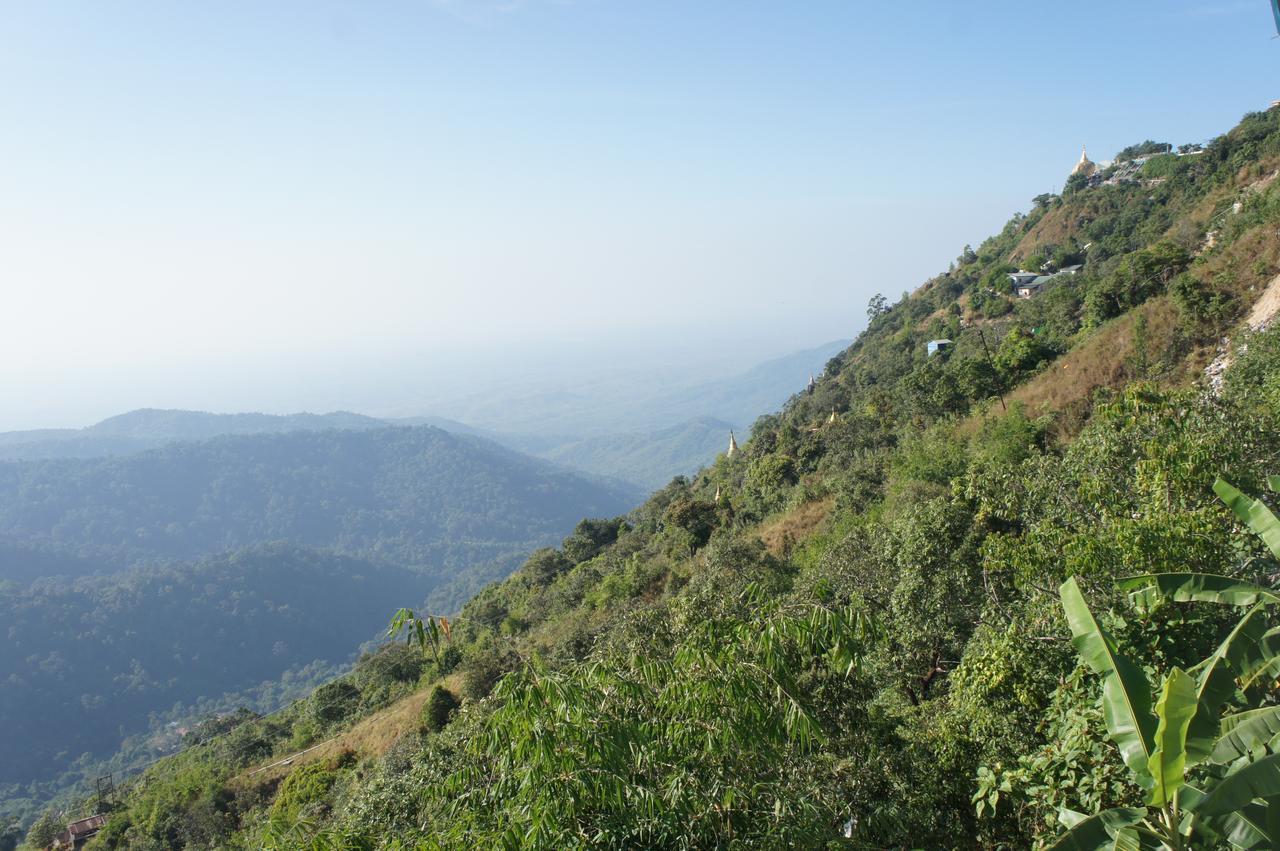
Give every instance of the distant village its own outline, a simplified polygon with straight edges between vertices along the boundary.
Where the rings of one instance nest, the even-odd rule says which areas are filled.
[[[1085,186],[1092,187],[1134,184],[1153,186],[1164,182],[1164,177],[1141,177],[1143,166],[1154,157],[1172,155],[1182,157],[1203,154],[1203,145],[1193,143],[1180,146],[1176,149],[1171,145],[1165,144],[1150,152],[1116,161],[1093,162],[1087,155],[1087,146],[1083,146],[1080,158],[1069,174],[1068,182],[1082,179]],[[1020,299],[1032,299],[1049,283],[1063,276],[1074,276],[1084,268],[1082,264],[1074,264],[1052,271],[1052,264],[1047,262],[1036,271],[1020,269],[1008,274],[1013,293]],[[927,355],[931,357],[950,348],[954,342],[949,339],[929,340],[926,346]],[[1082,249],[1087,251],[1092,243],[1083,245]],[[1273,107],[1280,106],[1280,100],[1272,103]]]

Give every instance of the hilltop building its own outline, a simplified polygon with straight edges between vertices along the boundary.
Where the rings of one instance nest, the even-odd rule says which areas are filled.
[[[1097,165],[1088,158],[1086,147],[1082,145],[1082,152],[1081,157],[1071,173],[1072,176],[1081,174],[1087,177],[1092,177],[1098,170]]]
[[[726,457],[732,458],[739,450],[733,431],[731,429],[729,444]]]

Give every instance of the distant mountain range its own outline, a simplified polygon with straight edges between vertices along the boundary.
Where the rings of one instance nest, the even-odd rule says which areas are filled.
[[[227,435],[274,434],[298,431],[353,430],[385,427],[387,422],[347,411],[319,415],[307,413],[276,415],[256,413],[219,414],[180,410],[140,409],[109,418],[91,426],[79,429],[43,429],[0,433],[0,460],[31,460],[55,458],[85,458],[130,454],[176,442],[191,442]]]
[[[451,576],[456,570],[485,562],[517,558],[564,533],[582,516],[613,516],[627,511],[638,498],[633,488],[594,480],[484,440],[431,427],[383,427],[222,436],[201,442],[173,443],[131,455],[0,463],[0,556],[22,562],[29,556],[11,548],[31,548],[65,561],[68,557],[124,567],[145,559],[190,559],[276,540],[350,553],[367,554]],[[0,579],[10,573],[0,561]]]
[[[767,361],[725,378],[684,382],[664,376],[646,377],[623,374],[611,379],[598,379],[580,386],[560,387],[520,394],[479,389],[467,397],[442,403],[439,414],[498,435],[506,434],[573,439],[608,434],[635,434],[670,428],[675,424],[708,417],[746,429],[762,414],[775,411],[813,374],[820,374],[829,360],[850,344],[843,339]]]
[[[695,472],[726,446],[729,429],[747,430],[760,413],[777,409],[810,374],[820,373],[827,361],[848,344],[838,341],[765,362],[729,378],[685,384],[666,382],[645,383],[629,378],[595,381],[588,387],[539,392],[515,398],[503,393],[481,393],[453,402],[459,418],[432,416],[377,418],[349,412],[278,415],[256,413],[222,414],[177,410],[141,409],[116,416],[83,429],[48,429],[0,433],[0,460],[28,460],[129,455],[177,442],[201,441],[220,436],[385,428],[389,425],[413,426],[430,425],[453,433],[480,437],[579,471],[613,479],[648,491],[666,484],[675,475]]]

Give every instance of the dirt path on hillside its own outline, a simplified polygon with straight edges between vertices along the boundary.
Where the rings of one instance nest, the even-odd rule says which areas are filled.
[[[1280,311],[1280,275],[1276,275],[1268,285],[1258,300],[1251,309],[1246,320],[1251,330],[1256,331],[1264,330],[1271,325],[1276,316]]]
[[[1276,275],[1270,282],[1250,310],[1244,322],[1250,330],[1254,332],[1265,330],[1273,324],[1280,313],[1280,275]],[[1220,343],[1215,357],[1205,369],[1205,376],[1212,392],[1216,395],[1221,392],[1225,378],[1225,374],[1233,360],[1232,346],[1229,338],[1224,337]]]

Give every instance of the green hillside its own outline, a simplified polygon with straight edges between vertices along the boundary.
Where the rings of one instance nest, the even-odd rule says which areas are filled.
[[[92,848],[1045,848],[1070,822],[1082,825],[1075,847],[1275,847],[1273,745],[1258,725],[1232,764],[1185,752],[1192,717],[1218,733],[1221,713],[1280,704],[1273,675],[1235,678],[1274,659],[1263,635],[1267,591],[1232,596],[1254,604],[1254,661],[1227,646],[1222,667],[1202,666],[1246,610],[1139,594],[1140,609],[1115,583],[1132,574],[1192,571],[1275,586],[1280,565],[1212,491],[1217,475],[1255,496],[1280,468],[1280,331],[1251,331],[1269,318],[1251,311],[1280,272],[1280,109],[1252,115],[1196,155],[1155,157],[1114,184],[1074,179],[908,296],[872,300],[868,329],[777,413],[759,418],[739,451],[661,489],[623,519],[583,522],[557,549],[536,551],[513,577],[483,589],[447,626],[424,614],[424,669],[410,695],[380,710],[355,708],[371,685],[354,677],[329,684],[283,714],[245,724],[157,765],[128,787]],[[1196,789],[1215,788],[1254,759],[1261,766],[1224,795],[1185,792],[1186,810],[1157,796],[1188,778]],[[1225,333],[1235,341],[1221,394],[1206,393],[1201,374]],[[1008,275],[1020,268],[1050,272],[1080,265],[1020,300]],[[1093,670],[1070,643],[1086,602],[1108,632],[1081,643]],[[1073,576],[1084,594],[1068,624],[1058,587]],[[1151,837],[1184,824],[1193,836],[1160,846]],[[926,342],[946,338],[954,343],[930,357]],[[1198,700],[1191,675],[1213,686]],[[1115,807],[1105,821],[1085,817]]]

